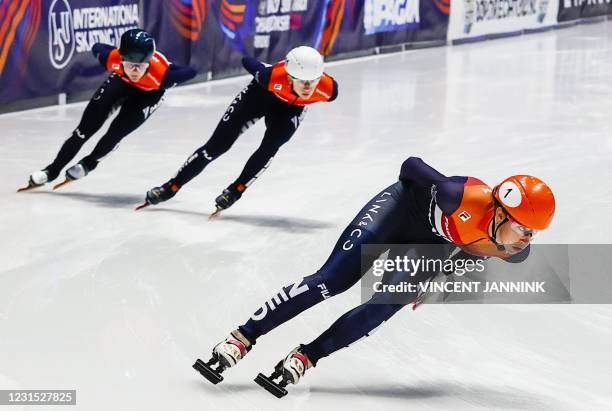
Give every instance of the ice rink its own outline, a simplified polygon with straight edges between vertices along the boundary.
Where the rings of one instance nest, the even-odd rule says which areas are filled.
[[[612,334],[612,305],[425,305],[415,311],[403,309],[371,337],[325,359],[280,401],[252,382],[258,372],[266,372],[294,346],[311,341],[339,316],[359,303],[359,287],[319,305],[262,338],[239,366],[224,373],[225,381],[215,387],[190,368],[196,357],[209,358],[211,348],[283,286],[319,269],[343,228],[369,198],[396,179],[403,159],[417,155],[445,174],[477,176],[492,186],[508,175],[526,173],[539,176],[554,189],[558,210],[551,228],[537,237],[539,243],[610,243],[612,224],[612,115],[612,23],[600,23],[533,35],[454,47],[434,48],[333,63],[326,69],[340,83],[338,101],[312,106],[295,137],[281,149],[268,171],[218,221],[207,221],[217,195],[235,179],[261,140],[263,121],[243,135],[233,147],[169,202],[135,213],[132,208],[143,200],[146,190],[167,180],[196,148],[208,138],[228,104],[248,81],[247,76],[170,90],[165,103],[142,128],[129,137],[87,177],[53,193],[50,187],[18,195],[15,190],[26,183],[28,174],[47,165],[78,122],[85,103],[1,115],[0,175],[0,389],[76,389],[78,405],[67,409],[98,410],[372,410],[612,410],[610,385]],[[88,153],[98,139],[93,137],[76,159]]]

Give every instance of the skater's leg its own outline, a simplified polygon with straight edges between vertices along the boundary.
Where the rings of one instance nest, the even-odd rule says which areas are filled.
[[[164,90],[141,92],[130,95],[124,102],[117,116],[112,122],[108,130],[96,145],[90,154],[82,159],[81,162],[88,172],[96,168],[100,160],[116,148],[122,139],[142,125],[159,106],[163,100]]]
[[[384,322],[404,306],[417,298],[418,293],[407,294],[398,299],[394,295],[387,293],[377,293],[367,302],[349,311],[336,320],[330,327],[312,342],[301,346],[301,350],[315,367],[319,359],[325,357],[342,348],[346,347],[360,339],[370,335]],[[394,272],[394,281],[385,280],[385,284],[397,284],[402,280],[410,280],[409,275],[403,275]]]
[[[396,197],[395,187],[391,186],[370,200],[341,235],[328,259],[320,270],[296,283],[283,288],[259,308],[248,321],[238,328],[251,342],[302,312],[327,298],[345,291],[357,282],[369,267],[369,263],[361,265],[361,244],[393,242],[404,227],[398,223],[401,203]]]
[[[276,396],[281,397],[288,393],[284,388],[288,383],[297,384],[309,368],[314,367],[319,359],[368,335],[382,323],[403,307],[403,303],[395,303],[390,299],[376,295],[371,301],[352,310],[341,317],[326,331],[312,343],[296,347],[282,360],[276,366],[273,373],[268,376],[259,374],[255,381],[261,386]],[[274,380],[280,377],[279,381]]]
[[[229,185],[215,201],[218,210],[226,209],[233,205],[242,195],[246,188],[256,180],[267,168],[280,147],[289,140],[296,130],[299,125],[303,108],[297,107],[286,109],[281,113],[266,116],[266,131],[260,147],[254,152],[247,162],[241,174],[235,182]]]
[[[305,108],[292,108],[280,114],[270,115],[266,117],[266,131],[261,144],[248,160],[243,169],[240,175],[232,185],[248,188],[267,168],[282,145],[289,141],[299,126],[304,116],[305,112]]]
[[[222,117],[209,140],[189,157],[170,182],[180,188],[199,174],[211,162],[229,150],[236,140],[263,115],[262,101],[261,96],[264,91],[257,83],[252,82],[236,96]]]
[[[113,111],[114,107],[122,101],[126,94],[127,86],[117,75],[111,74],[108,78],[95,93],[85,109],[79,124],[72,134],[63,144],[53,162],[45,168],[48,176],[48,181],[54,180],[65,166],[73,159],[86,141],[101,128],[104,123]]]
[[[325,299],[341,293],[351,287],[360,277],[360,256],[359,247],[346,251],[342,249],[342,244],[346,242],[353,228],[349,226],[343,233],[326,263],[316,273],[306,277],[294,284],[284,287],[258,309],[247,322],[239,327],[240,332],[253,343],[256,339]],[[371,232],[364,232],[360,240],[367,241],[375,237]]]
[[[323,358],[340,349],[348,346],[361,338],[369,336],[375,329],[392,316],[405,305],[398,304],[389,304],[385,305],[365,303],[347,312],[332,324],[333,325],[312,342],[301,347],[302,351],[315,367],[319,359]]]
[[[381,281],[384,286],[410,283],[415,285],[415,291],[390,292],[386,291],[374,293],[368,301],[344,314],[337,320],[324,332],[312,342],[301,346],[301,350],[314,366],[320,359],[329,355],[336,351],[372,334],[382,323],[386,321],[404,306],[417,300],[419,296],[418,285],[430,279],[438,273],[423,271],[418,273],[402,272],[387,272]],[[443,260],[447,258],[452,248],[446,246],[414,245],[407,252],[400,255],[396,254],[394,249],[390,250],[387,259],[394,260],[396,256],[405,256],[410,259],[418,260],[424,257],[432,260],[437,259]]]

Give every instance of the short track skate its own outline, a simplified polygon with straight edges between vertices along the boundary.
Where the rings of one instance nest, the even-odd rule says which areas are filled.
[[[66,176],[64,181],[61,182],[53,186],[53,190],[56,190],[74,181],[76,181],[75,180],[67,176]]]
[[[136,206],[134,210],[136,211],[140,210],[149,206],[151,204],[147,201],[144,202],[144,203],[137,206]]]
[[[30,181],[27,186],[20,188],[17,191],[17,193],[21,192],[28,191],[41,187],[42,187],[42,184],[40,185],[33,183],[30,179]]]
[[[221,373],[227,368],[222,364],[221,364],[218,357],[214,356],[206,363],[200,359],[197,359],[195,363],[193,364],[193,368],[196,370],[204,377],[213,384],[217,384],[223,380]],[[212,368],[215,364],[219,364],[216,368]]]
[[[44,186],[48,181],[48,173],[44,170],[40,170],[42,171],[37,171],[32,173],[29,178],[27,186],[18,189],[17,192],[28,191],[40,187]]]
[[[284,388],[290,383],[285,377],[283,373],[283,365],[282,360],[275,368],[274,372],[269,376],[267,376],[261,373],[258,374],[254,381],[263,388],[270,393],[276,397],[281,398],[287,395],[288,391]],[[279,378],[281,380],[277,382],[273,381]]]
[[[221,213],[224,209],[217,206],[215,210],[209,215],[208,220],[212,220],[219,217]]]

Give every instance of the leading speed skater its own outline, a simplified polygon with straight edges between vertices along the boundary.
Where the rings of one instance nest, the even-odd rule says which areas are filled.
[[[318,271],[280,289],[224,340],[214,347],[209,361],[197,360],[193,367],[214,384],[222,381],[221,372],[234,366],[249,353],[261,337],[313,306],[352,287],[369,270],[377,255],[362,266],[361,246],[368,244],[412,244],[407,255],[416,258],[421,253],[429,253],[427,257],[444,259],[461,254],[466,257],[495,257],[515,264],[528,258],[531,243],[537,232],[549,228],[555,212],[555,199],[549,186],[538,178],[527,175],[513,175],[492,188],[478,178],[463,176],[445,176],[416,157],[410,157],[402,163],[398,181],[378,193],[365,205],[340,236],[328,259]],[[258,374],[256,382],[278,397],[286,395],[286,385],[298,383],[308,370],[316,366],[320,360],[368,335],[379,326],[408,304],[415,303],[420,296],[418,292],[407,292],[399,302],[394,293],[382,292],[376,294],[368,301],[352,309],[340,317],[325,331],[311,342],[300,344],[279,361],[269,376]],[[398,284],[407,277],[391,272],[387,279],[389,284]],[[437,244],[433,251],[419,250],[422,244]],[[426,281],[440,273],[425,273],[429,278],[414,277],[414,281]]]

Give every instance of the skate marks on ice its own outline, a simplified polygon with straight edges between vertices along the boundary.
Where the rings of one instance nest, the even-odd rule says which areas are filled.
[[[461,384],[451,381],[440,381],[391,386],[387,385],[349,386],[327,385],[291,386],[291,391],[282,401],[290,402],[306,395],[312,401],[315,397],[327,404],[331,396],[336,401],[349,400],[362,397],[373,399],[377,398],[405,403],[405,406],[415,406],[427,404],[427,409],[443,409],[448,406],[448,401],[453,401],[453,408],[460,410],[484,409],[541,410],[555,409],[560,411],[565,409],[553,399],[540,397],[534,393],[511,387],[488,387],[483,385]],[[234,383],[226,381],[218,385],[203,383],[199,380],[194,382],[193,387],[210,395],[224,395],[233,396],[260,392],[263,398],[268,398],[269,394],[255,383]],[[458,407],[459,402],[464,405]]]
[[[272,396],[263,388],[253,381],[250,383],[233,383],[225,382],[215,385],[208,382],[205,384],[201,383],[194,385],[194,389],[204,393],[208,396],[215,396],[224,403],[229,400],[233,403],[241,404],[241,407],[244,406],[244,401],[252,405],[252,409],[257,411],[275,409],[286,409],[287,404],[296,401],[301,402],[310,397],[310,390],[306,387],[302,387],[295,389],[297,387],[291,387],[292,391],[290,395],[283,397],[283,402],[278,402],[279,399]],[[277,408],[280,404],[283,408]],[[312,407],[307,408],[312,410]]]
[[[322,230],[336,227],[334,224],[327,221],[303,218],[295,217],[288,217],[269,215],[241,215],[231,214],[232,212],[227,210],[211,219],[209,219],[210,215],[210,211],[197,211],[176,209],[155,207],[147,207],[146,212],[164,212],[181,214],[187,216],[196,216],[214,223],[227,221],[257,227],[264,227],[276,229],[287,232],[310,231]]]
[[[543,398],[533,393],[511,387],[488,387],[483,385],[465,384],[449,381],[436,381],[394,386],[384,385],[371,385],[362,387],[354,386],[321,386],[315,385],[311,386],[310,391],[313,395],[330,396],[346,396],[346,398],[357,398],[361,395],[373,398],[380,398],[407,401],[413,400],[418,401],[428,400],[430,406],[435,409],[436,399],[452,399],[460,401],[480,409],[544,410],[548,409],[563,410],[554,399]],[[454,405],[459,409],[472,409],[472,407],[463,407]]]
[[[289,402],[289,409],[299,410],[301,407],[291,407],[294,401],[303,402],[304,398],[302,394],[310,395],[303,390],[297,395],[287,397],[280,401],[273,397],[253,381],[240,383],[225,381],[216,385],[204,380],[200,377],[190,385],[194,392],[201,393],[207,399],[215,398],[214,403],[220,408],[241,409],[250,411],[275,410],[286,410]],[[312,409],[312,407],[308,407],[304,409]]]
[[[288,217],[265,215],[229,215],[223,214],[218,220],[230,221],[257,227],[266,227],[275,228],[284,231],[291,232],[308,230],[311,231],[326,229],[335,227],[335,225],[326,221],[302,218]]]
[[[30,192],[25,192],[29,195],[47,195],[90,203],[99,206],[109,208],[119,208],[132,206],[134,203],[142,200],[143,195],[117,194],[97,194],[77,192],[67,192],[45,191],[32,191]]]

